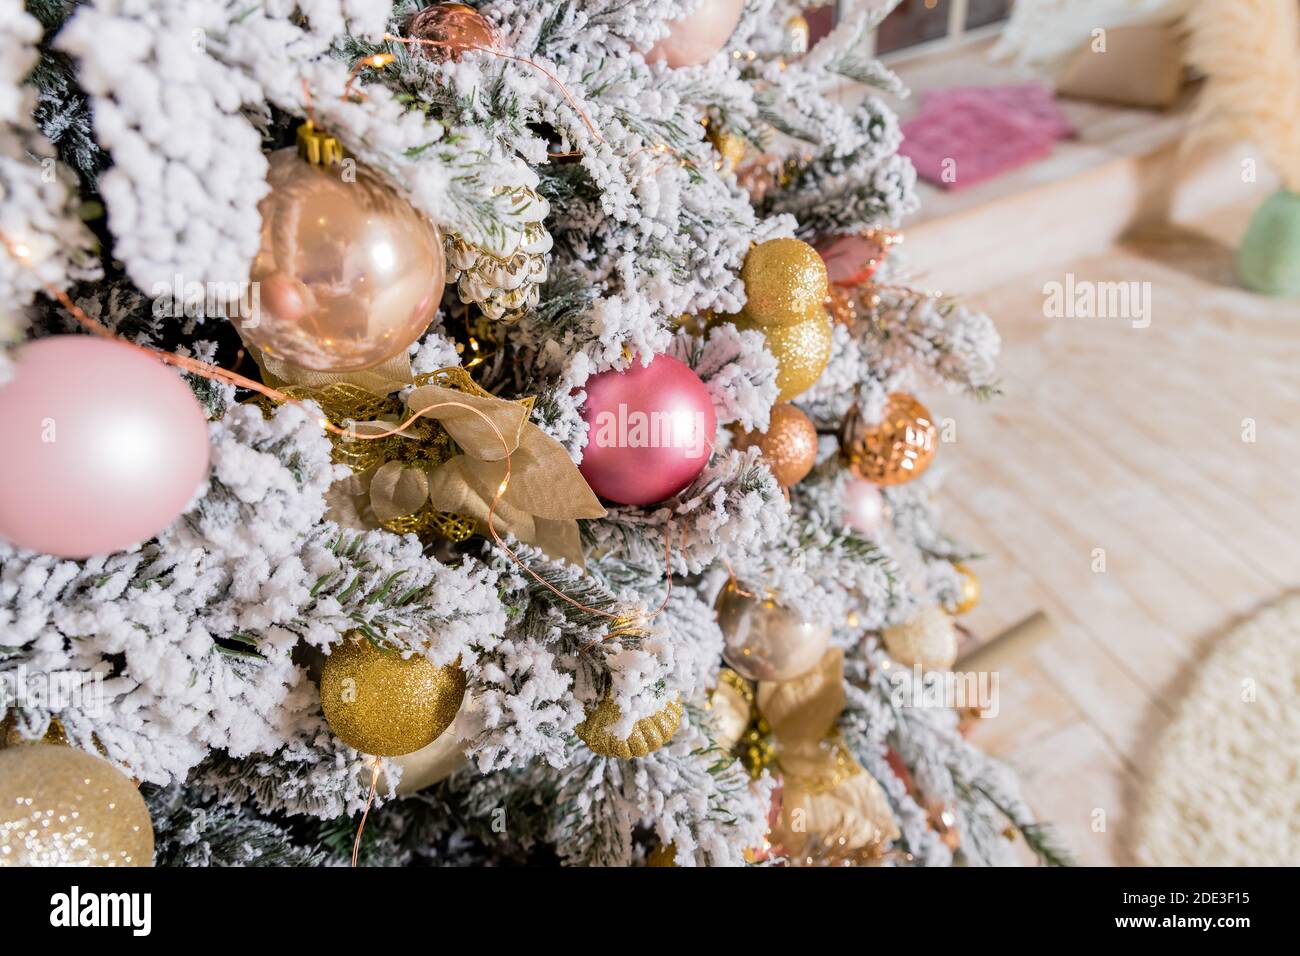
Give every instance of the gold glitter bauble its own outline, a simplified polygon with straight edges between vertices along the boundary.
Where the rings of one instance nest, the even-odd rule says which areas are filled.
[[[738,436],[734,446],[741,450],[756,446],[780,485],[787,488],[801,481],[811,470],[815,463],[818,443],[816,428],[806,414],[793,405],[782,403],[772,407],[769,427],[765,432],[751,431]]]
[[[898,485],[918,477],[930,464],[937,446],[937,430],[929,411],[912,396],[902,393],[890,394],[883,418],[876,424],[866,423],[855,405],[845,418],[840,434],[841,454],[850,470],[859,477],[882,486]]]
[[[674,844],[664,844],[660,843],[647,854],[646,863],[648,867],[664,868],[665,867],[676,867],[675,857],[676,853]]]
[[[807,390],[819,379],[829,360],[832,346],[833,331],[830,319],[823,308],[814,318],[788,326],[763,328],[767,349],[778,361],[777,383],[779,388],[778,402],[787,402]],[[744,329],[757,327],[742,320],[737,327]]]
[[[0,751],[0,866],[151,866],[154,842],[151,820],[143,799],[131,781],[106,760],[69,747],[37,745],[15,747]]]
[[[729,582],[723,589],[716,603],[718,622],[724,637],[723,656],[729,666],[748,679],[763,681],[784,681],[807,672],[819,662],[828,645],[831,633],[831,625],[818,623],[764,595],[743,592],[734,582]]]
[[[621,712],[611,699],[605,698],[586,713],[586,718],[576,729],[577,735],[595,753],[602,756],[630,759],[634,757],[643,757],[659,749],[669,741],[678,729],[683,711],[681,703],[675,699],[657,713],[635,722],[631,735],[623,739],[616,736],[607,729],[622,717]]]
[[[350,634],[327,655],[320,676],[321,707],[333,733],[350,746],[363,753],[382,756],[397,756],[412,753],[430,744],[450,726],[460,707],[466,688],[466,676],[457,663],[440,667],[419,655],[404,659],[396,650],[381,649],[363,637]]]
[[[18,728],[14,713],[9,711],[0,722],[0,749],[17,746],[44,745],[69,746],[70,742],[64,727],[58,718],[52,716],[45,734],[39,739],[30,739],[23,737]]]
[[[748,253],[741,270],[741,277],[747,296],[743,314],[747,321],[757,327],[787,326],[823,315],[828,291],[828,277],[825,264],[819,253],[809,244],[793,238],[779,238],[756,244]]]
[[[955,626],[949,615],[940,608],[931,606],[923,609],[908,621],[885,629],[883,636],[885,648],[893,659],[907,667],[919,667],[923,671],[951,669],[956,660],[958,651],[958,637]]]
[[[319,138],[304,127],[302,147],[277,150],[268,156],[268,191],[257,206],[262,222],[260,246],[249,277],[259,293],[255,313],[233,319],[241,334],[270,357],[307,369],[326,372],[354,371],[373,367],[402,352],[425,332],[436,313],[444,291],[445,271],[442,238],[437,227],[407,202],[386,180],[363,165],[342,166],[337,141]],[[306,155],[333,162],[311,163]]]
[[[973,609],[978,603],[981,595],[981,591],[979,579],[971,569],[962,563],[956,563],[952,566],[959,577],[959,587],[957,601],[948,608],[949,613],[956,615],[964,614]]]

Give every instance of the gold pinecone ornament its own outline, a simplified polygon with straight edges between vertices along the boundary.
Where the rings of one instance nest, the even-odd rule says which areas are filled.
[[[458,234],[448,234],[445,243],[448,284],[455,283],[461,303],[477,305],[484,315],[495,321],[514,322],[538,304],[541,284],[546,281],[548,273],[548,256],[554,241],[543,223],[549,212],[549,202],[529,186],[518,186],[508,190],[513,206],[527,211],[529,217],[522,227],[509,234],[499,248],[489,249],[468,241]]]
[[[683,708],[679,700],[673,700],[661,710],[636,722],[630,735],[626,737],[617,737],[608,728],[622,717],[621,712],[616,704],[608,697],[603,699],[593,708],[587,711],[586,718],[576,729],[577,735],[595,754],[626,759],[646,756],[664,746],[676,732],[680,724]]]

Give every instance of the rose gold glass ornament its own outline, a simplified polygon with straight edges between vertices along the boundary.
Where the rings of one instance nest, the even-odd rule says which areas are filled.
[[[781,681],[790,679],[808,671],[819,662],[829,643],[831,629],[829,625],[818,623],[762,594],[746,594],[733,582],[729,582],[719,596],[716,606],[718,621],[724,637],[723,657],[730,667],[749,680]]]
[[[780,403],[772,408],[769,426],[765,432],[751,431],[738,436],[734,446],[739,449],[757,447],[780,485],[786,488],[798,483],[809,473],[816,461],[817,433],[811,419],[793,404]]]
[[[928,410],[912,396],[902,393],[890,394],[884,414],[878,423],[867,423],[855,405],[845,418],[840,435],[841,453],[849,469],[859,477],[879,485],[890,486],[907,482],[923,473],[929,465],[936,449],[937,429]]]
[[[306,123],[300,133],[299,149],[283,149],[270,154],[268,180],[271,190],[258,206],[263,220],[260,249],[250,272],[259,305],[238,322],[242,335],[272,358],[315,371],[342,372],[373,367],[400,353],[425,331],[440,305],[445,279],[444,254],[439,230],[375,173],[361,165],[342,160],[336,141],[318,135]]]
[[[743,0],[702,0],[695,12],[668,23],[669,33],[646,53],[646,60],[651,63],[662,62],[673,68],[695,66],[704,63],[722,49],[733,33],[739,21],[743,6]]]
[[[473,8],[461,3],[438,3],[419,11],[410,18],[406,30],[408,38],[433,42],[414,45],[415,50],[436,62],[448,60],[458,61],[466,50],[477,48],[496,50],[500,44],[494,24]]]

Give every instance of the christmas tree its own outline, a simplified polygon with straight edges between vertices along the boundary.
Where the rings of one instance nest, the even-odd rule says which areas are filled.
[[[90,760],[139,784],[153,837],[157,864],[475,864],[1004,863],[1014,859],[1016,831],[1048,863],[1061,859],[1020,798],[1010,771],[965,742],[951,708],[912,706],[911,683],[954,666],[958,634],[952,618],[976,596],[969,551],[942,532],[935,505],[943,423],[918,400],[923,391],[993,397],[998,336],[988,317],[909,285],[894,229],[917,203],[895,116],[876,94],[901,85],[868,51],[883,9],[851,4],[811,49],[807,20],[786,0],[505,0],[473,6],[372,0],[0,0],[0,294],[6,350],[0,408],[8,457],[0,476],[0,676],[7,678],[0,787],[35,786],[51,807],[66,796],[32,761]],[[92,847],[102,858],[148,862],[140,844]],[[29,849],[35,862],[81,852],[60,844]],[[0,840],[27,824],[0,818]]]

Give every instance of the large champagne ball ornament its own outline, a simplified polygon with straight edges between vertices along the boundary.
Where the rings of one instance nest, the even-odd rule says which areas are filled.
[[[692,368],[670,356],[660,354],[644,367],[635,361],[626,371],[611,370],[594,375],[586,384],[587,398],[580,412],[590,428],[580,472],[597,495],[619,504],[640,505],[661,501],[683,490],[704,468],[711,454],[716,430],[716,416],[708,390]]]
[[[695,11],[668,23],[669,33],[646,53],[646,60],[651,63],[662,62],[673,68],[695,66],[706,62],[724,47],[739,22],[745,0],[701,0]]]
[[[908,621],[886,628],[883,633],[883,639],[886,650],[892,658],[907,667],[918,667],[923,671],[951,669],[956,660],[958,652],[958,639],[955,626],[949,615],[940,608],[932,606],[923,609]]]
[[[439,306],[445,282],[444,252],[439,230],[372,170],[343,157],[338,142],[313,130],[309,122],[299,129],[299,145],[269,154],[268,193],[258,205],[262,220],[261,244],[249,277],[258,291],[258,307],[236,321],[243,336],[269,356],[302,368],[325,372],[347,372],[373,367],[403,351],[425,331]]]
[[[760,681],[784,681],[807,672],[819,662],[829,643],[832,628],[827,624],[820,624],[789,608],[778,603],[769,596],[744,592],[735,582],[729,582],[719,596],[716,606],[718,621],[724,637],[723,657],[729,666],[745,678]]]
[[[159,361],[126,344],[84,334],[40,338],[17,348],[13,378],[0,388],[0,539],[31,550],[68,558],[82,558],[119,551],[154,536],[176,519],[204,481],[209,463],[208,429],[202,409],[183,380]]]
[[[865,535],[875,535],[878,531],[884,515],[884,499],[879,487],[872,483],[850,474],[845,482],[842,494],[843,520],[851,529]]]
[[[750,325],[762,328],[791,325],[822,316],[829,289],[827,267],[820,254],[809,244],[793,238],[777,238],[757,244],[748,253],[741,269],[741,277],[748,300],[741,314]]]
[[[464,52],[476,49],[497,50],[499,44],[497,32],[493,24],[477,10],[463,3],[436,3],[413,14],[406,26],[407,37],[425,42],[413,45],[414,51],[437,62],[448,60],[459,61]]]
[[[749,431],[737,437],[735,447],[742,449],[757,447],[779,484],[786,488],[798,483],[809,473],[815,463],[818,443],[816,428],[806,414],[793,405],[782,403],[772,407],[769,425],[765,432]]]
[[[912,396],[901,393],[890,394],[882,419],[875,424],[865,421],[858,407],[854,406],[845,418],[840,435],[841,453],[849,469],[860,478],[885,486],[901,484],[919,476],[928,468],[936,449],[937,428],[928,410]]]
[[[106,760],[71,747],[36,745],[0,750],[0,866],[151,866],[154,844],[151,820],[142,796],[131,781]]]
[[[321,708],[332,731],[346,744],[363,753],[382,756],[399,756],[421,750],[437,738],[453,723],[464,696],[467,677],[457,663],[439,667],[420,655],[404,658],[395,650],[379,648],[360,635],[350,635],[335,645],[323,664],[320,680]]]
[[[790,325],[761,328],[767,349],[776,359],[778,364],[777,379],[779,402],[787,402],[811,388],[818,380],[828,364],[833,344],[833,324],[824,309],[811,318]],[[755,328],[742,318],[736,325],[742,329]]]

